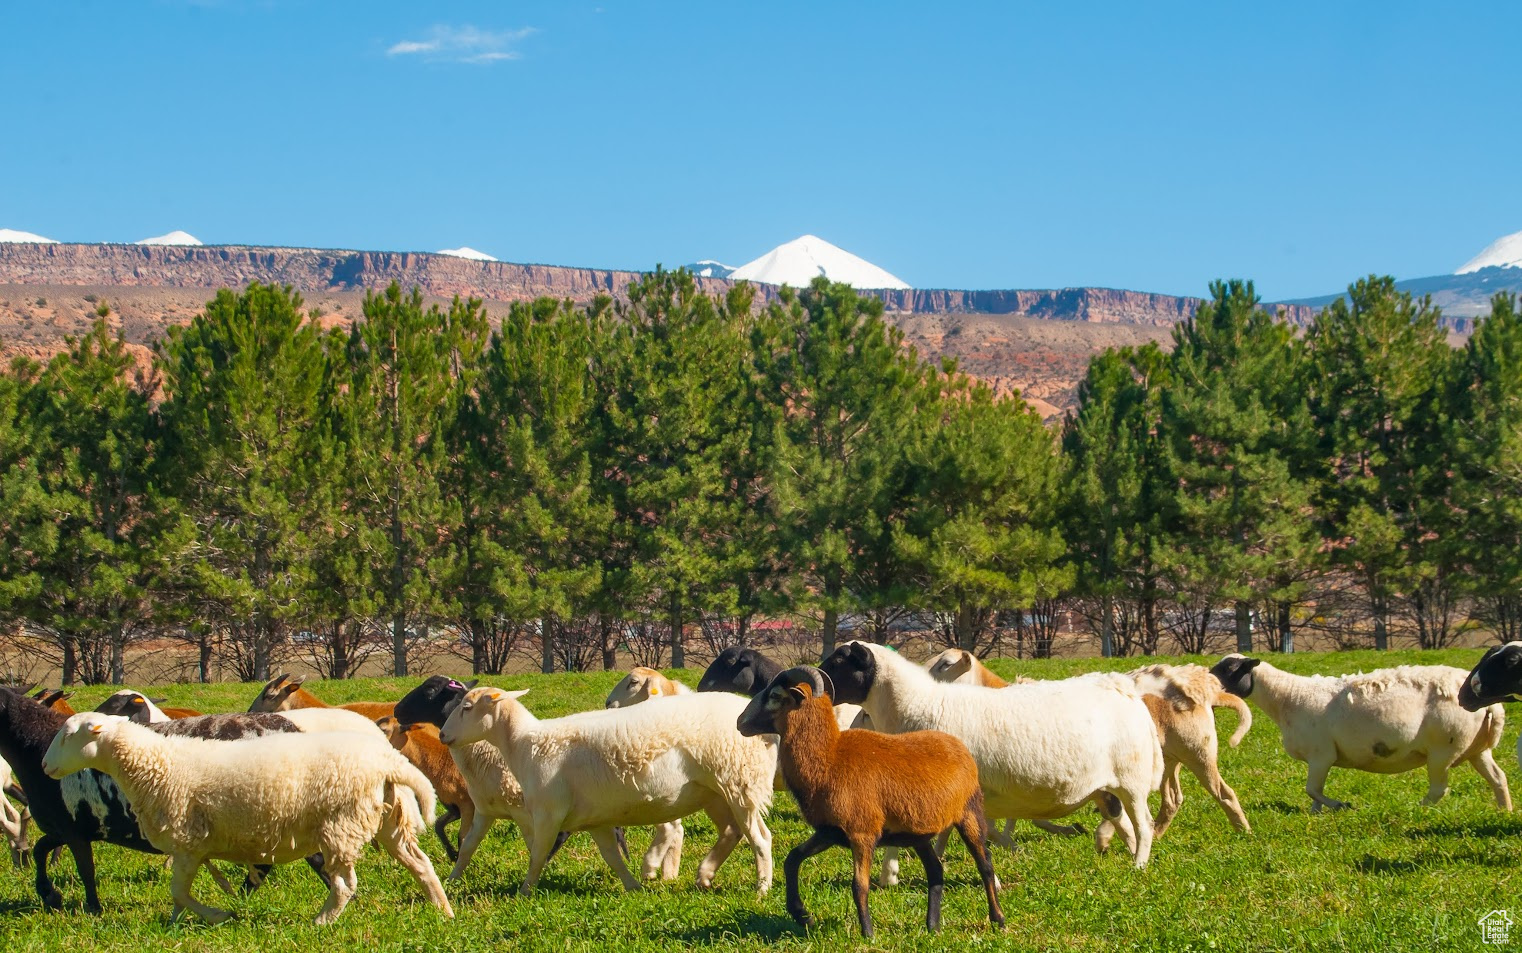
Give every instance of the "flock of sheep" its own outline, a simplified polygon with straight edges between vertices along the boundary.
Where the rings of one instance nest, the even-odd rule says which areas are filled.
[[[1256,659],[1231,654],[1214,666],[1154,665],[1132,671],[1006,685],[969,653],[950,649],[921,667],[881,645],[851,641],[814,666],[786,668],[749,647],[728,648],[704,674],[696,692],[650,669],[636,668],[609,694],[604,710],[537,719],[514,692],[432,676],[399,701],[327,706],[287,675],[263,687],[247,713],[211,714],[159,707],[138,692],[118,692],[93,712],[73,713],[64,695],[0,688],[0,784],[22,807],[0,796],[0,824],[17,867],[31,858],[43,907],[62,906],[47,869],[65,846],[74,856],[90,912],[100,912],[92,849],[99,842],[168,855],[176,919],[189,910],[214,923],[231,914],[196,900],[190,887],[203,866],[226,892],[256,889],[272,865],[304,859],[329,890],[318,924],[335,920],[356,890],[355,864],[366,842],[374,842],[406,868],[445,918],[454,913],[419,837],[431,821],[459,880],[496,819],[509,819],[521,830],[531,858],[519,893],[528,893],[569,833],[586,831],[626,888],[679,875],[684,817],[702,810],[719,831],[695,878],[705,888],[742,838],[751,843],[761,895],[772,885],[772,837],[765,821],[775,790],[789,790],[814,833],[786,856],[787,912],[802,926],[812,922],[798,889],[802,861],[834,845],[850,848],[854,859],[853,893],[862,934],[873,933],[867,898],[874,851],[885,848],[879,883],[896,883],[900,848],[912,849],[927,870],[929,930],[939,928],[945,845],[955,830],[976,863],[994,925],[1004,923],[989,844],[1013,848],[1009,825],[1026,819],[1060,835],[1083,830],[1058,823],[1091,803],[1099,812],[1094,841],[1103,853],[1116,834],[1141,868],[1183,802],[1179,772],[1187,766],[1239,831],[1250,829],[1239,799],[1220,774],[1214,707],[1237,713],[1234,747],[1251,727],[1248,697],[1279,726],[1286,753],[1305,764],[1312,811],[1347,807],[1323,790],[1333,766],[1391,774],[1426,765],[1429,804],[1446,794],[1450,768],[1467,761],[1490,783],[1499,808],[1511,809],[1506,777],[1491,755],[1505,725],[1501,703],[1522,689],[1522,641],[1490,650],[1471,673],[1445,666],[1406,666],[1346,677],[1296,676]],[[628,869],[624,827],[656,827],[638,877]],[[227,881],[214,859],[247,868],[241,889]],[[1147,801],[1159,789],[1162,797],[1155,817]],[[29,845],[29,819],[42,835]],[[446,828],[458,819],[457,845]]]

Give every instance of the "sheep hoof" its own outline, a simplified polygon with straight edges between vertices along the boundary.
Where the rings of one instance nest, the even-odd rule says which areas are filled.
[[[86,913],[95,916],[100,916],[103,912],[101,904],[97,901],[94,902],[86,901],[84,908]]]
[[[62,910],[62,895],[58,890],[53,889],[47,894],[42,896],[41,899],[44,909],[52,911]]]
[[[207,923],[214,925],[219,924],[231,918],[233,914],[229,911],[217,909],[212,909],[205,912],[202,917]]]

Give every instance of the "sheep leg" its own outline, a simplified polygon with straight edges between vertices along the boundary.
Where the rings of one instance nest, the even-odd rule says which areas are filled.
[[[883,864],[879,874],[878,881],[879,887],[889,887],[894,886],[899,882],[900,860],[900,852],[898,847],[885,847],[883,853]]]
[[[1038,819],[1031,821],[1035,826],[1048,833],[1066,837],[1080,836],[1086,832],[1081,824],[1063,825],[1047,820]],[[1002,846],[1006,846],[1011,850],[1015,850],[1016,846],[1010,835],[1016,819],[1007,819],[1005,831],[999,831],[998,826],[993,827],[992,839]]]
[[[386,818],[376,838],[384,850],[413,875],[432,904],[448,919],[453,919],[454,912],[430,860],[417,842],[402,812],[395,812]]]
[[[926,925],[928,931],[937,932],[940,927],[942,900],[944,885],[944,866],[940,858],[935,854],[930,837],[925,837],[923,841],[914,843],[913,848],[925,868],[929,889]]]
[[[1134,867],[1139,868],[1145,867],[1149,860],[1151,848],[1154,837],[1147,790],[1138,792],[1128,789],[1120,789],[1115,795],[1120,801],[1124,811],[1123,821],[1127,821],[1134,830]],[[1132,844],[1128,838],[1128,848]],[[1122,831],[1126,829],[1123,824]]]
[[[872,938],[873,926],[868,903],[872,856],[875,843],[870,841],[853,840],[850,845],[853,857],[853,894],[862,938]],[[920,858],[925,859],[925,854],[932,854],[926,866],[928,875],[932,863],[939,867],[939,861],[935,859],[927,844]],[[939,913],[939,898],[933,886],[931,892],[933,910],[937,920]],[[921,845],[915,844],[916,853],[921,851]]]
[[[171,919],[172,923],[177,921],[187,908],[209,923],[214,924],[222,922],[231,916],[231,912],[199,903],[192,895],[191,889],[195,876],[202,864],[202,859],[176,853],[173,857],[173,871],[171,881],[171,895],[175,901],[176,911]]]
[[[208,861],[204,865],[206,869],[216,885],[225,893],[229,895],[237,895],[239,891],[235,889],[222,872],[212,862]]]
[[[1239,831],[1247,832],[1251,830],[1250,825],[1236,793],[1220,776],[1214,751],[1207,751],[1200,757],[1190,759],[1189,767],[1191,771],[1221,807],[1234,827]],[[1162,835],[1162,828],[1155,828],[1154,833],[1154,840]]]
[[[447,879],[451,881],[459,880],[474,854],[496,819],[483,811],[478,811],[469,829],[462,834],[458,853]]]
[[[1429,785],[1427,793],[1420,802],[1424,806],[1435,804],[1445,796],[1448,790],[1448,767],[1446,763],[1429,756],[1427,771]]]
[[[74,858],[77,871],[85,891],[85,909],[88,913],[99,915],[102,911],[97,892],[97,884],[96,871],[93,856],[93,847],[89,841],[69,843],[69,848]]]
[[[701,863],[697,873],[696,883],[698,887],[706,889],[712,887],[712,882],[718,868],[722,865],[738,844],[742,836],[742,831],[729,809],[722,801],[707,807],[705,811],[714,822],[720,834],[713,847]]]
[[[1311,813],[1320,813],[1323,807],[1338,810],[1349,808],[1351,804],[1327,797],[1324,792],[1324,787],[1331,768],[1335,760],[1334,757],[1321,757],[1308,761],[1308,773],[1305,791],[1313,802]]]
[[[641,875],[644,879],[652,880],[658,877],[663,880],[675,880],[679,874],[681,846],[684,838],[684,829],[679,819],[668,823],[655,826],[650,846],[643,858]]]
[[[756,806],[737,803],[731,803],[730,811],[737,821],[743,820],[745,827],[745,836],[752,846],[757,868],[757,888],[759,896],[765,896],[769,891],[773,877],[772,846],[772,836],[765,823],[760,809]],[[870,862],[872,850],[868,848],[868,874],[870,877]]]
[[[325,866],[330,878],[329,897],[315,918],[314,923],[319,926],[330,924],[336,920],[356,891],[357,883],[353,862],[335,857],[328,857]]]
[[[1095,839],[1097,852],[1102,855],[1108,852],[1114,833],[1118,831],[1128,852],[1135,854],[1138,846],[1135,826],[1130,823],[1122,801],[1114,795],[1101,790],[1094,798],[1095,805],[1103,819],[1096,831]]]
[[[1495,761],[1491,750],[1487,749],[1482,751],[1470,761],[1477,771],[1491,786],[1497,805],[1501,810],[1509,812],[1512,807],[1506,775]]]
[[[519,896],[528,896],[532,891],[543,869],[551,858],[561,818],[536,817],[528,830],[523,831],[529,847],[530,861],[524,880],[519,890]]]
[[[1180,775],[1182,765],[1180,761],[1164,753],[1164,767],[1161,784],[1159,809],[1153,820],[1154,838],[1160,838],[1164,833],[1179,810],[1184,799]],[[1210,784],[1206,782],[1207,789]],[[1196,767],[1191,765],[1192,770]]]
[[[62,896],[50,879],[48,871],[50,853],[63,843],[61,838],[45,832],[33,847],[33,857],[35,868],[35,890],[46,910],[60,910],[62,905]]]
[[[846,844],[843,833],[837,828],[824,828],[815,831],[809,838],[790,851],[784,862],[784,873],[786,884],[786,910],[802,928],[808,929],[813,926],[813,919],[802,902],[799,881],[800,869],[803,861],[831,847]]]
[[[627,892],[639,891],[643,885],[639,879],[635,878],[629,869],[619,848],[618,839],[612,828],[603,827],[589,831],[606,864],[619,878]]]
[[[968,809],[955,826],[960,837],[972,856],[984,885],[989,907],[990,922],[1001,928],[1005,921],[997,896],[1000,886],[986,845],[989,826],[983,812],[981,789],[969,801]]]
[[[462,811],[458,805],[450,804],[445,805],[447,809],[446,813],[438,817],[433,824],[433,829],[443,846],[448,859],[452,862],[457,858],[458,852],[446,832],[447,825],[462,817]]]

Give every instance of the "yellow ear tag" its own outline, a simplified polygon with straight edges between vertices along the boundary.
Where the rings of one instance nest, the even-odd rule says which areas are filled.
[[[100,733],[103,729],[104,725],[97,724],[95,725],[91,725],[90,728],[91,733],[96,734]]]
[[[653,696],[660,696],[661,692],[658,686],[655,686],[650,689],[650,694],[653,698]]]
[[[493,701],[498,701],[503,698],[503,694],[501,691],[493,690],[489,696]]]

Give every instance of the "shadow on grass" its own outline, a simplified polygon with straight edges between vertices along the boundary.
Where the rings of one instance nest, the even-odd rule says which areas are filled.
[[[1251,804],[1246,806],[1250,814],[1257,811],[1264,811],[1286,815],[1305,814],[1309,813],[1308,803],[1300,804],[1295,804],[1279,799],[1271,801],[1264,801]]]
[[[1370,874],[1399,874],[1415,872],[1421,869],[1424,865],[1408,860],[1393,860],[1375,857],[1369,854],[1365,854],[1352,865],[1361,873]]]
[[[686,944],[710,945],[722,940],[740,938],[773,942],[785,937],[806,937],[806,931],[787,916],[770,915],[758,912],[743,912],[704,926],[656,932],[652,936],[663,937]]]
[[[1470,821],[1443,820],[1408,829],[1404,835],[1414,839],[1439,838],[1451,838],[1457,836],[1470,836],[1483,838],[1516,837],[1522,833],[1522,824],[1515,819],[1502,816],[1497,816],[1484,820]]]

